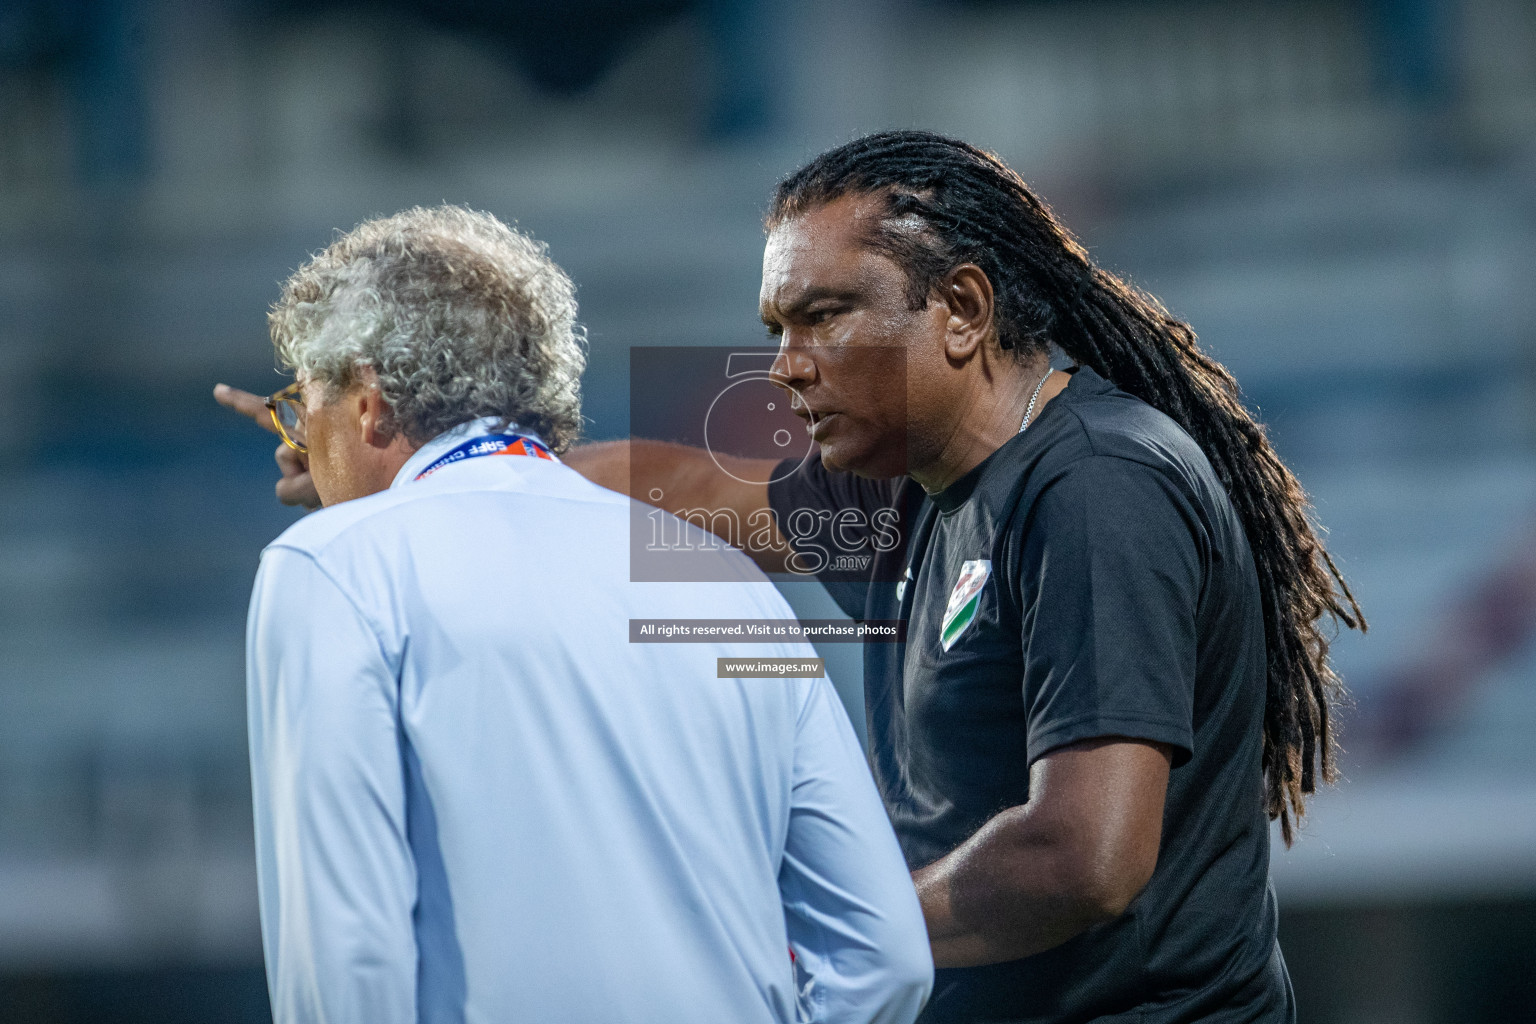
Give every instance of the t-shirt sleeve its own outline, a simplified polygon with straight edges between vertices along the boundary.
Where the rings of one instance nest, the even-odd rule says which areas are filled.
[[[869,480],[853,474],[826,469],[818,452],[796,469],[791,459],[779,464],[768,488],[769,504],[781,532],[795,551],[792,570],[819,579],[845,614],[857,620],[865,615],[874,552],[887,550],[899,543],[901,526],[896,503],[899,480]]]
[[[1094,738],[1119,736],[1168,744],[1175,749],[1175,767],[1192,755],[1194,690],[1196,677],[1196,614],[1204,576],[1206,536],[1196,509],[1168,475],[1138,462],[1096,455],[1077,462],[1042,492],[1022,529],[1017,580],[1020,598],[1028,750],[1031,761],[1063,745]]]

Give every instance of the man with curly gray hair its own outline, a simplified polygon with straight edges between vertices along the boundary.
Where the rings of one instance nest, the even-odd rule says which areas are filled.
[[[558,457],[577,431],[583,350],[571,282],[537,243],[488,215],[448,206],[367,222],[338,240],[289,279],[270,317],[274,346],[297,380],[261,406],[327,507],[297,522],[263,552],[247,626],[248,711],[262,930],[274,1016],[280,1024],[473,1020],[788,1024],[793,1020],[911,1022],[931,987],[931,959],[918,901],[851,726],[806,643],[630,643],[634,619],[793,619],[780,595],[740,552],[717,545],[711,584],[629,582],[630,500],[581,477]],[[770,678],[727,678],[726,663],[760,665],[803,668]],[[702,547],[703,531],[677,520],[673,526]]]
[[[516,422],[557,453],[566,449],[580,430],[579,380],[586,360],[572,281],[545,254],[544,246],[488,215],[453,206],[418,208],[363,224],[331,245],[290,278],[268,318],[278,358],[304,385],[304,413],[312,403],[319,413],[306,425],[314,443],[306,445],[315,486],[325,504],[351,497],[355,482],[339,480],[326,444],[337,399],[348,393],[374,416],[380,452],[412,450],[469,419],[495,417]]]

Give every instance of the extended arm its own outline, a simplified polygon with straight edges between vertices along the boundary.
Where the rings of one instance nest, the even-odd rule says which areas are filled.
[[[746,551],[765,572],[782,572],[790,550],[770,512],[768,487],[765,482],[771,475],[777,460],[739,458],[672,443],[634,439],[590,444],[573,449],[563,457],[567,464],[595,483],[694,521],[718,533],[729,523],[735,535],[722,537]],[[746,543],[762,524],[768,527],[771,537],[767,544]],[[709,514],[728,510],[728,517]]]
[[[275,547],[264,555],[252,601],[248,641],[248,707],[261,921],[274,1019],[280,1024],[338,1021],[415,1022],[417,954],[411,914],[416,892],[415,866],[407,843],[405,795],[394,680],[375,635],[335,584],[304,553]]]
[[[914,874],[938,967],[974,966],[1026,957],[1063,943],[1092,925],[1121,915],[1151,877],[1157,861],[1170,760],[1169,750],[1161,744],[1109,738],[1071,744],[1041,757],[1032,767],[1028,803],[1000,812],[960,847]]]
[[[817,679],[799,718],[790,824],[779,881],[791,944],[812,979],[811,1004],[817,1008],[816,1021],[906,1023],[916,1017],[932,987],[932,966],[921,914],[904,861],[854,733],[829,684]]]
[[[767,483],[751,483],[768,480],[777,461],[719,455],[719,465],[706,450],[670,443],[639,439],[587,444],[565,453],[562,460],[593,482],[678,515],[703,511],[694,520],[712,531],[732,521],[740,527],[724,539],[744,549],[765,572],[782,572],[790,550],[769,510]],[[274,457],[282,474],[274,487],[278,498],[285,504],[316,508],[321,504],[309,474],[306,457],[279,442]],[[261,396],[219,383],[213,391],[216,401],[271,432],[271,421]],[[755,536],[761,538],[760,525],[767,525],[768,543],[746,543]],[[710,515],[723,509],[732,513],[728,518]]]

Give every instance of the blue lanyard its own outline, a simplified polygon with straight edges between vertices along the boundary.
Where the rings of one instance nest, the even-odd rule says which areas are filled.
[[[558,458],[544,445],[533,437],[517,434],[492,434],[473,438],[458,445],[432,463],[413,479],[420,480],[448,464],[482,456],[497,455],[520,455],[558,462]]]

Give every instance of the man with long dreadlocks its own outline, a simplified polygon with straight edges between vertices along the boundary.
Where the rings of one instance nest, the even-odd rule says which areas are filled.
[[[824,154],[779,185],[768,215],[760,314],[780,345],[775,370],[821,450],[793,475],[747,465],[710,473],[707,453],[651,441],[591,446],[571,462],[610,487],[666,478],[669,509],[728,508],[742,521],[771,508],[780,527],[808,508],[823,533],[787,534],[800,549],[845,550],[881,508],[899,514],[906,544],[886,551],[871,539],[872,568],[859,586],[842,577],[829,590],[855,619],[908,621],[906,643],[866,646],[866,703],[874,773],[918,886],[938,969],[925,1021],[1294,1021],[1269,874],[1268,819],[1277,819],[1287,843],[1309,793],[1335,773],[1331,711],[1341,686],[1329,667],[1323,617],[1364,628],[1358,608],[1311,525],[1302,489],[1239,400],[1236,383],[1157,302],[1100,268],[1017,175],[993,155],[936,135],[906,130],[869,136]],[[906,388],[880,372],[892,347],[904,354]],[[769,569],[785,567],[773,547],[752,553]],[[1051,371],[1053,346],[1074,366]]]

